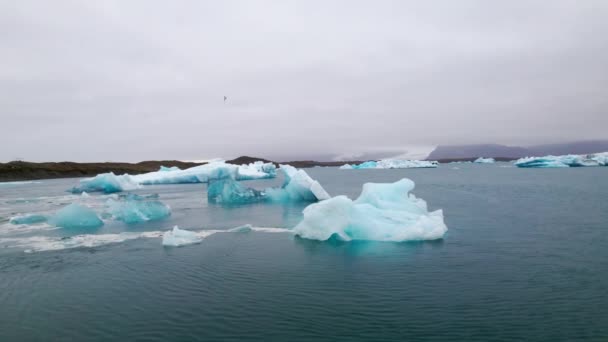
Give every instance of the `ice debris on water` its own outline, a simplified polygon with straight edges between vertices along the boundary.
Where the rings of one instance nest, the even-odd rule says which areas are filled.
[[[59,211],[49,218],[48,222],[54,226],[70,229],[85,228],[95,228],[103,226],[103,222],[92,209],[75,203],[69,205],[59,210]]]
[[[202,241],[202,237],[195,232],[181,229],[180,230],[178,226],[174,226],[172,230],[165,232],[162,237],[162,246],[171,246],[176,247],[193,244],[199,243]]]
[[[251,164],[239,165],[229,164],[222,161],[214,161],[206,164],[182,170],[178,168],[169,168],[163,167],[158,171],[135,175],[123,174],[125,175],[116,175],[113,173],[108,173],[100,174],[94,177],[81,180],[80,185],[70,190],[74,193],[80,193],[84,191],[91,192],[97,191],[99,192],[110,193],[133,190],[141,187],[141,185],[162,184],[206,183],[211,179],[218,179],[229,176],[236,180],[250,180],[257,179],[272,178],[276,176],[276,169],[274,164],[270,163],[264,163],[260,161]]]
[[[133,178],[133,177],[127,174],[117,176],[112,172],[108,173],[100,174],[94,177],[84,179],[80,181],[80,186],[74,187],[71,190],[72,193],[97,192],[102,192],[108,194],[117,192],[133,190],[139,188],[140,186]]]
[[[318,182],[310,177],[304,170],[300,170],[288,165],[281,165],[280,170],[283,174],[285,178],[284,184],[279,188],[267,188],[264,190],[258,190],[247,187],[230,177],[226,177],[218,180],[210,180],[207,193],[209,202],[227,204],[239,204],[252,203],[266,201],[280,202],[317,201],[330,198],[329,195]]]
[[[41,223],[46,222],[48,218],[44,215],[36,214],[32,214],[30,215],[29,215],[13,217],[10,219],[10,223],[17,225],[25,224],[27,225]]]
[[[326,240],[333,238],[345,241],[360,240],[395,241],[420,240],[432,240],[442,238],[447,231],[447,227],[444,222],[442,210],[428,212],[426,202],[409,193],[414,187],[414,182],[405,178],[394,183],[365,183],[361,195],[354,201],[345,196],[337,196],[327,200],[311,204],[303,210],[304,218],[294,229],[294,233],[303,238],[319,240]]]
[[[170,207],[163,203],[157,200],[149,200],[149,197],[146,197],[134,194],[128,194],[123,196],[119,196],[117,200],[112,198],[108,199],[106,203],[107,211],[115,220],[122,221],[128,224],[134,224],[163,219],[171,215]]]
[[[550,155],[541,157],[527,157],[518,159],[515,163],[516,166],[522,168],[554,168],[575,167],[598,166],[608,166],[608,152],[604,152],[602,153],[598,153],[586,155],[566,155],[554,156]]]
[[[357,165],[346,164],[340,167],[340,169],[393,169],[416,168],[435,168],[439,165],[437,161],[413,160],[387,159],[384,159],[379,161],[367,161]]]
[[[493,158],[489,158],[479,157],[473,161],[474,163],[485,164],[490,164],[495,163],[495,159]]]

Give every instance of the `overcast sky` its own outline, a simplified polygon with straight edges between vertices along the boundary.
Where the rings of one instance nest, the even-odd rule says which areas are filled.
[[[136,161],[150,159],[199,159],[253,155],[277,160],[399,155],[422,157],[438,144],[496,143],[525,145],[607,137],[608,117],[608,0],[486,1],[152,1],[28,1],[0,0],[0,160],[19,158],[35,161]]]

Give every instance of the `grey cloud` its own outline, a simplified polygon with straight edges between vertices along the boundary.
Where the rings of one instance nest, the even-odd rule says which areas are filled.
[[[0,161],[19,157],[29,160],[115,160],[228,158],[244,154],[280,159],[328,158],[412,153],[439,144],[493,143],[524,144],[603,138],[608,118],[608,4],[604,1],[244,1],[61,1],[45,2],[26,0],[0,3],[0,123]],[[223,95],[230,97],[224,106]]]

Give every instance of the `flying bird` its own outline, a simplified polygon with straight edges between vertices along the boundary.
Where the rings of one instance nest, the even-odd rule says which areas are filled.
[[[224,105],[226,101],[227,100],[227,96],[224,96]]]

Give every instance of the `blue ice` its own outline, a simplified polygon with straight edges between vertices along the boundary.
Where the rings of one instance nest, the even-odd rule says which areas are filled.
[[[56,226],[70,229],[83,228],[96,228],[102,226],[103,222],[92,209],[86,207],[75,203],[73,203],[61,209],[51,217],[49,218],[48,222]]]
[[[521,168],[554,168],[573,167],[596,166],[604,166],[608,165],[608,152],[600,153],[586,155],[570,155],[552,156],[552,155],[540,157],[531,157],[521,158],[516,161],[515,165]]]
[[[149,200],[148,198],[134,194],[128,194],[124,196],[120,196],[118,200],[110,199],[106,202],[107,213],[111,215],[116,220],[122,221],[128,224],[135,224],[150,221],[161,220],[171,215],[171,210],[167,205],[157,200]]]
[[[72,188],[71,193],[93,192],[113,193],[117,192],[133,190],[139,188],[139,184],[128,174],[118,176],[111,172],[109,173],[100,174],[94,177],[84,179],[80,181],[80,186]]]
[[[418,160],[387,159],[386,159],[378,161],[369,161],[356,165],[345,164],[339,168],[342,169],[394,169],[417,168],[435,168],[438,166],[438,162],[434,161]]]
[[[207,193],[209,202],[227,204],[240,204],[260,202],[264,201],[283,202],[312,201],[324,200],[330,197],[320,184],[309,176],[304,170],[300,170],[288,165],[281,165],[280,170],[284,176],[284,184],[279,188],[267,188],[264,190],[257,190],[243,185],[231,177],[227,177],[217,180],[210,180]]]
[[[10,223],[17,225],[24,224],[28,224],[26,225],[46,222],[48,218],[46,216],[38,214],[32,214],[30,215],[29,215],[14,217],[10,219]]]
[[[327,240],[333,237],[344,241],[359,240],[394,241],[421,240],[432,240],[442,238],[447,230],[441,210],[429,212],[425,201],[409,193],[414,187],[414,182],[405,178],[394,183],[365,183],[360,197],[354,201],[345,196],[338,196],[310,205],[303,210],[304,218],[294,229],[294,233],[303,238],[319,240]]]

